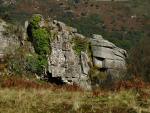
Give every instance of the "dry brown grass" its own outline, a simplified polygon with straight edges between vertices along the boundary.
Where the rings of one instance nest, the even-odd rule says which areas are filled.
[[[150,92],[149,88],[139,87],[138,90],[134,87],[126,88],[132,85],[125,85],[126,83],[122,83],[121,87],[119,86],[118,90],[111,91],[105,90],[96,90],[92,92],[83,91],[77,86],[76,85],[72,86],[65,85],[61,86],[53,85],[55,84],[42,83],[38,81],[32,80],[26,79],[28,78],[12,77],[8,77],[2,80],[1,79],[0,96],[0,113],[149,113],[150,109]]]
[[[6,88],[4,89],[0,89],[0,113],[111,113],[142,113],[144,112],[149,113],[150,107],[149,108],[150,102],[150,98],[147,98],[147,100],[143,100],[139,93],[137,93],[131,90],[126,91],[112,92],[108,92],[104,94],[106,95],[92,96],[94,95],[90,92],[77,92],[61,90],[53,91],[49,89],[31,89],[33,90],[25,89],[19,90]]]
[[[51,85],[46,83],[42,84],[39,83],[34,81],[35,80],[30,80],[26,78],[16,77],[10,77],[3,79],[1,82],[1,87],[4,88],[9,88],[24,89],[31,89],[29,88],[38,89],[43,89],[41,88],[46,89],[51,88]]]
[[[17,89],[21,90],[24,89],[35,89],[37,90],[42,89],[55,91],[59,90],[60,92],[60,90],[73,92],[79,92],[77,91],[81,92],[83,91],[80,87],[74,84],[75,85],[69,85],[65,84],[61,85],[52,84],[44,81],[37,80],[34,78],[21,77],[20,75],[20,77],[14,76],[7,77],[9,76],[5,77],[1,77],[0,80],[0,87],[2,88]]]
[[[145,88],[149,89],[147,88],[150,88],[150,84],[145,82],[140,78],[136,77],[135,77],[131,80],[125,80],[127,81],[123,80],[117,82],[113,85],[113,89],[111,90],[118,90],[116,91],[120,90],[133,89],[140,90]]]

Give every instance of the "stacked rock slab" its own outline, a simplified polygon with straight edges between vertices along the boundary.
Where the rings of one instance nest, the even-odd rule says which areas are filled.
[[[112,43],[104,39],[103,38],[101,35],[93,35],[93,38],[90,39],[91,43],[92,52],[93,58],[93,63],[95,67],[99,68],[99,69],[104,71],[108,73],[107,74],[111,76],[112,79],[117,79],[121,77],[122,77],[122,71],[123,73],[126,69],[126,64],[125,59],[127,56],[127,52],[124,50],[120,48],[119,48]]]

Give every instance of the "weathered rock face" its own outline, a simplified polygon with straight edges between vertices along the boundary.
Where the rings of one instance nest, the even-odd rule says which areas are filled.
[[[82,88],[87,89],[91,89],[91,83],[89,75],[91,68],[95,67],[107,74],[111,76],[111,79],[115,78],[116,79],[120,78],[122,76],[121,72],[126,69],[126,64],[125,59],[127,55],[126,51],[120,48],[119,48],[112,43],[104,39],[103,39],[101,35],[95,35],[94,34],[92,38],[87,38],[84,36],[80,34],[78,34],[76,29],[67,26],[63,23],[55,20],[49,22],[49,26],[51,26],[51,30],[50,32],[56,35],[53,35],[53,40],[51,43],[51,47],[52,51],[51,56],[50,54],[48,60],[49,68],[48,66],[49,73],[51,73],[53,78],[54,77],[59,77],[63,80],[62,81],[68,84],[72,84],[75,83],[81,86]],[[73,38],[86,39],[88,40],[91,47],[91,53],[89,56],[88,51],[90,50],[83,51],[82,50],[80,55],[77,55],[73,47],[75,43],[71,43]]]
[[[48,69],[50,74],[51,72],[53,78],[54,77],[61,77],[62,81],[68,84],[77,84],[86,89],[91,89],[90,83],[89,81],[88,74],[89,68],[87,62],[88,58],[86,54],[87,53],[82,52],[81,57],[81,59],[80,58],[75,52],[73,49],[73,45],[71,42],[71,41],[74,37],[78,37],[74,34],[77,30],[70,27],[68,27],[64,24],[60,22],[54,21],[50,25],[54,27],[51,31],[52,34],[55,34],[55,37],[52,38],[54,39],[51,43],[51,47],[52,51],[51,54],[48,59],[49,59],[48,65],[49,63],[49,67]],[[78,38],[80,38],[79,35]],[[83,66],[80,65],[83,64]],[[80,60],[82,59],[82,61]]]
[[[90,90],[92,86],[91,83],[92,83],[91,79],[91,75],[92,73],[94,77],[96,75],[101,76],[98,74],[102,72],[110,76],[106,79],[111,79],[112,81],[116,79],[117,81],[121,76],[122,78],[122,72],[127,69],[126,68],[126,64],[125,59],[127,57],[127,53],[124,49],[119,48],[112,43],[106,40],[100,35],[93,35],[93,37],[92,38],[88,38],[78,33],[77,34],[77,29],[70,27],[66,26],[64,23],[54,20],[50,19],[46,21],[42,18],[41,22],[39,24],[40,27],[45,27],[50,33],[51,34],[50,41],[51,54],[47,55],[48,63],[48,67],[47,71],[50,73],[53,78],[61,78],[61,80],[65,83],[70,84],[74,84],[74,83],[82,87],[82,88]],[[16,29],[14,32],[14,28],[13,28],[5,22],[2,20],[0,20],[0,59],[2,60],[4,55],[8,52],[14,53],[12,52],[16,50],[16,48],[20,47],[20,44],[23,44],[25,41],[24,37],[26,37],[26,31],[23,31],[21,34],[19,30]],[[28,24],[28,22],[25,23],[25,28],[27,28]],[[96,68],[95,74],[91,72]],[[82,46],[84,45],[88,45],[88,47],[86,46]],[[103,78],[102,80],[98,80],[103,82]],[[87,41],[82,41],[85,40]],[[29,48],[32,46],[28,47]]]
[[[8,52],[14,51],[19,45],[19,41],[15,34],[11,33],[10,29],[11,31],[11,26],[6,23],[5,21],[1,20],[0,21],[0,59],[3,60],[3,56]]]
[[[93,59],[94,66],[98,67],[99,69],[103,69],[102,70],[107,72],[107,74],[111,75],[112,79],[113,78],[119,79],[117,78],[122,77],[121,72],[125,71],[126,69],[126,64],[125,59],[127,56],[127,52],[124,50],[120,48],[119,48],[112,43],[104,39],[103,39],[101,35],[93,35],[93,38],[90,39],[91,43]]]
[[[54,20],[50,19],[46,22],[43,18],[39,24],[40,27],[44,27],[49,29],[47,29],[51,34],[50,40],[51,50],[51,54],[47,55],[48,61],[48,67],[47,71],[50,73],[53,78],[61,78],[61,80],[65,83],[70,84],[74,84],[74,83],[82,87],[82,88],[90,90],[92,86],[91,83],[91,79],[89,73],[92,74],[91,72],[96,68],[95,74],[99,76],[99,71],[100,73],[102,72],[110,76],[106,79],[116,80],[122,77],[122,72],[127,69],[126,68],[126,64],[125,59],[127,57],[127,53],[124,49],[119,48],[112,43],[106,40],[100,35],[93,35],[93,37],[92,38],[88,38],[80,34],[78,34],[76,29],[71,27],[66,26],[64,23]],[[26,33],[25,31],[21,33],[16,34],[12,33],[14,32],[12,28],[5,22],[1,20],[0,21],[0,58],[1,60],[8,50],[12,52],[16,50],[16,48],[20,47],[20,44],[23,44]],[[83,46],[86,43],[82,40],[86,40],[86,42],[89,47]],[[28,22],[25,23],[25,28],[27,28],[28,24]],[[100,80],[98,81],[102,81],[104,80]],[[76,40],[77,42],[74,41]]]

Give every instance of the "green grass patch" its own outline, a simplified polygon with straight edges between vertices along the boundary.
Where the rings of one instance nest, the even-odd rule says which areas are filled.
[[[81,52],[86,52],[88,50],[89,44],[88,40],[86,39],[84,39],[76,37],[77,38],[73,38],[72,41],[73,45],[74,44],[73,48],[75,51],[77,55],[81,55]]]

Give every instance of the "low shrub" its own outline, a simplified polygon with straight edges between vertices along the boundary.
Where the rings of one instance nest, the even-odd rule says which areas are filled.
[[[41,56],[49,54],[50,50],[50,41],[49,37],[50,39],[50,34],[47,30],[46,28],[41,28],[39,25],[42,19],[41,15],[35,15],[31,18],[30,23],[27,30],[28,30],[29,39],[33,44],[34,48],[37,54],[38,53],[39,55],[43,55]]]
[[[30,53],[24,50],[24,48],[20,48],[16,50],[17,51],[12,54],[13,53],[11,53],[6,56],[7,60],[6,58],[7,67],[11,72],[12,74],[17,75],[28,75],[28,74],[32,75],[36,74],[41,75],[44,73],[45,69],[46,68],[48,63],[47,64],[47,60],[46,57],[41,56],[35,53]]]
[[[32,34],[33,32],[33,38],[32,36],[33,40],[33,44],[36,52],[37,53],[40,55],[45,55],[49,54],[50,50],[50,45],[49,36],[50,36],[46,29],[44,28],[40,28],[33,30]]]
[[[81,55],[81,51],[85,52],[87,49],[88,51],[89,43],[87,39],[83,39],[76,37],[78,38],[73,38],[72,43],[73,41],[74,45],[73,48],[78,55]]]
[[[35,51],[37,55],[34,55],[28,56],[27,61],[27,66],[26,68],[27,70],[40,75],[44,73],[44,72],[47,67],[47,55],[50,55],[51,51],[51,47],[50,44],[51,38],[50,40],[51,35],[50,32],[48,32],[47,28],[43,28],[39,25],[42,20],[42,19],[41,15],[35,15],[31,18],[30,23],[27,30],[29,38],[29,41],[31,41],[34,47]]]
[[[39,15],[35,15],[31,18],[30,22],[30,26],[31,25],[33,29],[39,28],[39,23],[42,19],[43,18]]]
[[[97,67],[92,67],[89,72],[89,74],[92,84],[93,88],[96,86],[102,86],[105,82],[106,81],[108,76],[107,75],[105,72],[101,72]]]
[[[26,58],[26,70],[31,72],[34,73],[38,74],[39,75],[43,74],[44,71],[47,66],[47,59],[44,58],[35,54],[31,55],[28,55]]]

